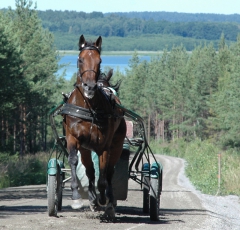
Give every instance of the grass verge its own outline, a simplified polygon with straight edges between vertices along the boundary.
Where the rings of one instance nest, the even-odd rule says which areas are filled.
[[[231,149],[224,151],[209,141],[196,140],[192,142],[185,142],[181,140],[177,141],[172,143],[165,144],[167,143],[161,144],[154,142],[151,143],[152,148],[153,152],[182,158],[187,161],[187,166],[185,170],[186,174],[192,183],[197,189],[206,194],[217,195],[236,195],[240,196],[240,180],[239,176],[240,168],[240,155],[237,149]]]

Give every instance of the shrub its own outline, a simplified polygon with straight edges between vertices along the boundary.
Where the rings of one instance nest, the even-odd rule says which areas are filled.
[[[29,155],[25,156],[22,158],[14,156],[15,157],[9,157],[9,159],[7,160],[2,161],[0,166],[1,174],[1,181],[0,186],[1,188],[5,187],[29,185],[34,185],[46,183],[46,168],[48,159],[47,158],[45,153],[38,153],[40,154],[33,155]]]

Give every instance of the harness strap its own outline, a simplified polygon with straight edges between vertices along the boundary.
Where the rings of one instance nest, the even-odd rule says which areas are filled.
[[[71,104],[67,103],[65,103],[62,108],[60,113],[62,114],[60,115],[69,115],[83,119],[91,121],[93,121],[93,117],[91,112],[87,109]]]
[[[82,49],[82,47],[79,49],[81,53],[83,50],[96,50],[100,55],[100,51],[96,46],[92,45],[90,46],[84,46]]]
[[[86,120],[93,122],[104,122],[106,119],[115,117],[117,117],[111,114],[107,114],[102,110],[100,110],[94,111],[94,113],[88,109],[82,108],[82,107],[67,103],[62,106],[60,114],[63,115],[68,115],[72,116]]]

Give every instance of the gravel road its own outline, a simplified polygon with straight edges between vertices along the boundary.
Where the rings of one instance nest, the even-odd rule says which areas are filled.
[[[128,199],[124,201],[118,201],[118,205],[116,209],[116,218],[115,222],[108,222],[102,221],[101,216],[104,212],[91,212],[88,206],[88,201],[84,199],[84,207],[80,210],[72,210],[70,206],[71,202],[70,197],[71,192],[69,187],[65,188],[63,194],[63,210],[59,212],[57,217],[48,217],[47,207],[46,185],[34,186],[13,187],[0,190],[0,229],[32,229],[36,230],[49,229],[69,229],[67,230],[76,229],[105,229],[123,229],[127,230],[134,229],[159,229],[163,230],[168,229],[174,230],[179,229],[232,229],[240,229],[240,199],[236,196],[229,196],[225,197],[204,195],[194,188],[184,174],[184,167],[185,163],[182,159],[166,156],[156,155],[163,165],[163,191],[161,197],[160,220],[156,222],[150,221],[149,216],[142,212],[142,192],[139,185],[135,182],[129,179]]]

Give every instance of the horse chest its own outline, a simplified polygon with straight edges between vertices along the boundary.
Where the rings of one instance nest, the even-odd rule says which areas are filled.
[[[78,130],[78,134],[76,136],[79,141],[81,146],[88,149],[102,148],[106,147],[106,146],[109,142],[110,137],[112,136],[113,130],[108,124],[104,124],[104,126],[93,124],[95,123],[87,122],[81,122],[80,124],[78,123],[76,128],[75,126],[75,130]]]

